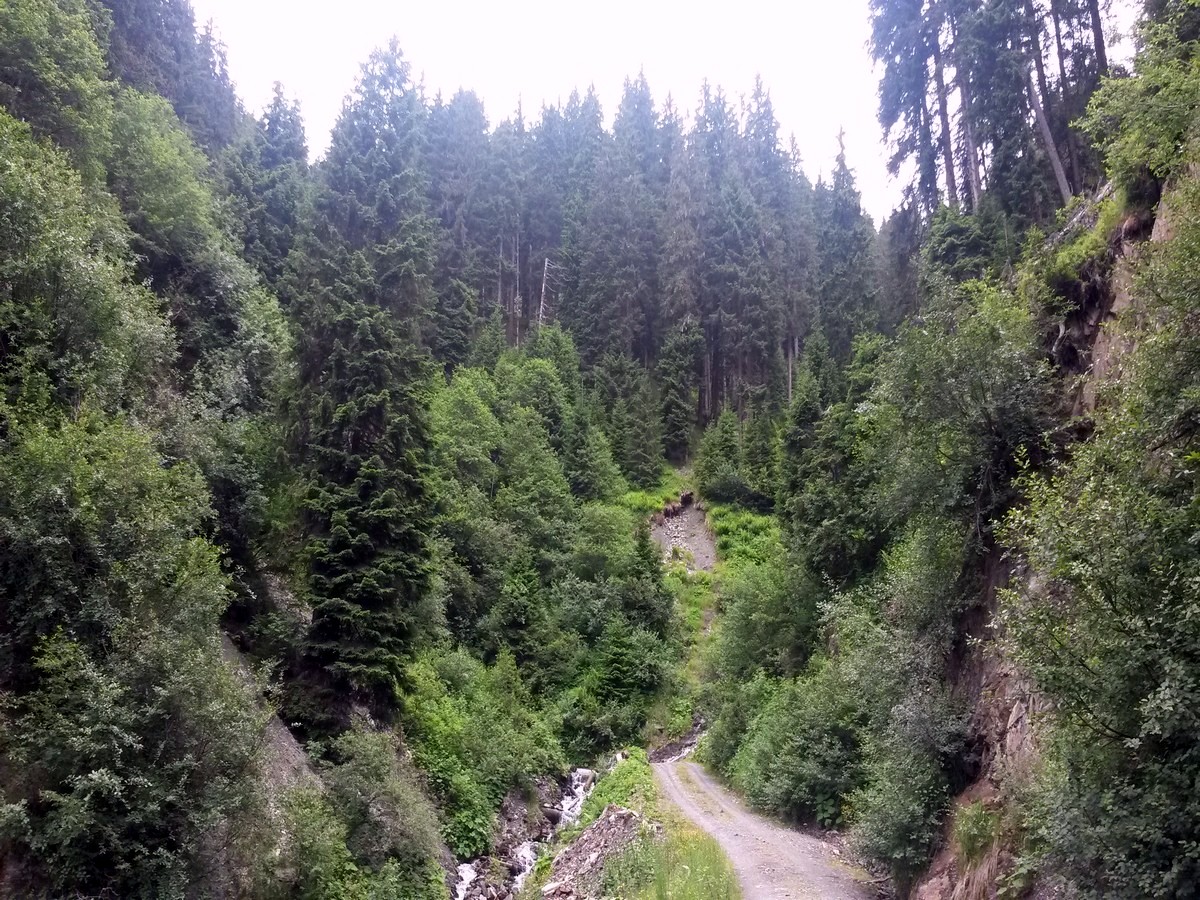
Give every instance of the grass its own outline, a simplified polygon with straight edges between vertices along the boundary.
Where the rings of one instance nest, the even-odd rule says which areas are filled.
[[[707,517],[709,525],[715,535],[718,555],[722,565],[727,567],[745,564],[761,564],[778,554],[782,548],[782,539],[777,520],[774,516],[762,514],[733,505],[723,504],[708,505]]]
[[[628,491],[618,503],[640,516],[648,516],[660,511],[667,503],[678,500],[682,492],[691,488],[688,473],[675,470],[665,470],[660,483],[654,488]]]
[[[604,896],[627,898],[631,900],[736,900],[742,896],[730,863],[714,839],[690,826],[681,826],[669,832],[665,839],[643,838],[606,865],[602,886]]]

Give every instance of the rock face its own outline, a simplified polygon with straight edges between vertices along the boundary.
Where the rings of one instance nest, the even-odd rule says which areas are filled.
[[[626,808],[611,803],[598,819],[586,829],[554,860],[548,882],[542,889],[543,897],[558,900],[592,900],[601,896],[601,881],[606,862],[629,847],[646,828],[652,832],[656,831],[655,826],[646,826],[641,816]]]

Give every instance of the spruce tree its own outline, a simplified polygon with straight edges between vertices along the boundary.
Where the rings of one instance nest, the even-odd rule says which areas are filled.
[[[661,390],[662,428],[663,444],[667,459],[676,465],[685,462],[690,452],[697,405],[696,390],[696,374],[703,342],[694,321],[686,320],[668,331],[659,358],[657,372]]]
[[[854,177],[846,161],[844,145],[839,141],[840,147],[831,183],[818,183],[816,190],[817,218],[822,224],[819,248],[816,293],[817,320],[829,343],[834,358],[843,363],[849,356],[852,342],[856,334],[873,330],[877,324],[877,271],[874,265],[874,225],[863,210]]]
[[[663,458],[661,424],[661,408],[653,385],[649,377],[643,373],[640,379],[640,387],[633,401],[633,431],[626,449],[624,470],[631,482],[642,487],[652,487],[658,484],[662,476]]]
[[[428,591],[432,500],[427,487],[427,449],[429,445],[425,388],[428,371],[419,354],[405,343],[389,313],[380,307],[372,270],[362,254],[338,255],[329,261],[331,286],[317,286],[308,304],[299,352],[304,460],[311,486],[305,504],[306,555],[313,612],[305,653],[306,667],[318,670],[339,704],[351,699],[367,702],[376,713],[387,716],[395,707],[397,678],[419,632],[419,611]]]

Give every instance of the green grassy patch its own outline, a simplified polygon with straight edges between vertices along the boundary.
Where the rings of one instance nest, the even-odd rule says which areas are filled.
[[[776,517],[725,504],[714,504],[707,507],[708,523],[714,534],[720,561],[725,566],[734,566],[742,564],[760,564],[776,556],[782,547],[782,538]]]
[[[643,838],[608,863],[605,868],[602,889],[604,896],[648,900],[737,900],[741,894],[731,865],[714,838],[689,826],[681,825],[669,831],[665,839]]]
[[[690,482],[686,473],[675,470],[665,470],[659,484],[652,489],[632,490],[621,496],[620,504],[637,514],[647,516],[660,511],[667,503],[678,500],[682,492],[690,489]]]

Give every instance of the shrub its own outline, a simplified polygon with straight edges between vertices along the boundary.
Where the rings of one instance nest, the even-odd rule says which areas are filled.
[[[865,720],[852,688],[841,676],[834,662],[816,666],[806,676],[784,683],[753,718],[745,738],[728,767],[733,782],[759,807],[796,821],[817,822],[829,828],[843,824],[843,808],[847,798],[861,784],[863,775],[860,744]]]
[[[964,869],[980,862],[996,843],[999,837],[1000,823],[1000,814],[981,801],[974,801],[957,809],[954,816],[953,829],[953,837],[961,867]]]

